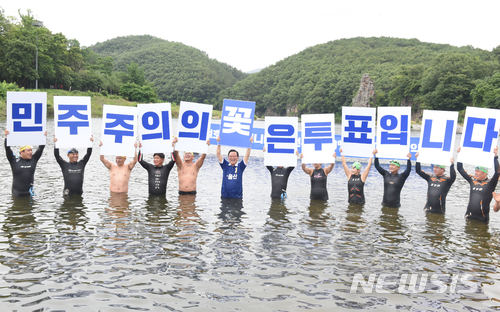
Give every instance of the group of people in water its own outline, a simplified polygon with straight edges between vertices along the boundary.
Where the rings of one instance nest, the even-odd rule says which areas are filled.
[[[140,150],[129,163],[125,164],[126,156],[116,156],[114,164],[101,155],[100,160],[109,171],[110,181],[109,190],[114,193],[128,193],[128,184],[131,172],[138,161],[148,173],[148,188],[151,195],[165,195],[169,175],[175,163],[177,167],[179,186],[178,195],[195,195],[198,175],[207,154],[203,154],[195,161],[193,152],[184,152],[182,160],[175,146],[178,138],[174,138],[172,160],[165,164],[165,153],[153,153],[153,164],[144,161],[141,151],[141,143],[133,145]],[[488,179],[488,168],[477,166],[474,175],[469,175],[464,169],[462,163],[457,164],[458,171],[470,183],[470,198],[465,217],[488,222],[491,199],[495,199],[494,212],[500,211],[500,195],[494,192],[500,175],[498,159],[498,148],[494,149],[494,175]],[[19,147],[19,156],[15,155],[7,144],[7,138],[9,131],[5,129],[5,151],[13,173],[12,192],[13,196],[27,196],[34,195],[33,183],[36,166],[43,152],[45,145],[40,145],[34,154],[32,147],[27,145]],[[249,146],[241,162],[238,151],[231,149],[228,153],[228,160],[224,159],[221,152],[220,138],[218,136],[216,154],[223,173],[221,192],[221,198],[243,198],[243,174],[248,163],[251,151]],[[421,169],[420,163],[416,161],[416,172],[428,182],[427,200],[424,211],[436,213],[444,213],[447,193],[457,177],[452,157],[449,176],[445,175],[445,165],[433,165],[433,174],[424,173]],[[397,160],[390,161],[388,172],[380,166],[376,148],[373,152],[375,166],[384,179],[384,189],[382,206],[399,208],[401,191],[411,171],[411,154],[408,153],[406,170],[400,174],[401,163]],[[54,155],[62,170],[64,181],[63,195],[82,194],[85,167],[91,156],[92,148],[88,148],[84,157],[79,161],[79,151],[73,148],[67,152],[68,162],[60,156],[59,149],[54,147]],[[343,168],[348,181],[348,203],[361,205],[365,204],[364,186],[371,167],[373,158],[370,158],[364,170],[359,162],[354,162],[349,168],[344,155],[341,155]],[[328,200],[327,177],[334,167],[334,162],[324,168],[321,163],[314,163],[312,169],[302,163],[302,170],[310,176],[311,184],[310,199]],[[288,179],[294,167],[268,166],[271,177],[271,197],[285,199]],[[211,145],[208,139],[206,145]]]

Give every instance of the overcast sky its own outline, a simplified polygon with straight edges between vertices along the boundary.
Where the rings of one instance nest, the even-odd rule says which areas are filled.
[[[62,33],[69,39],[77,39],[83,47],[121,36],[149,34],[170,41],[180,42],[206,52],[209,56],[246,72],[271,65],[308,47],[343,38],[382,36],[402,38],[416,38],[424,42],[445,43],[457,46],[469,45],[490,51],[500,44],[498,33],[498,15],[500,11],[500,0],[454,1],[435,0],[431,1],[367,1],[363,0],[351,1],[346,0],[338,1],[276,1],[270,0],[234,1],[178,1],[163,0],[157,1],[109,1],[103,0],[71,1],[23,0],[19,1],[4,1],[0,5],[8,16],[17,16],[20,8],[24,15],[27,9],[31,9],[35,17],[43,22],[45,27],[54,33]]]

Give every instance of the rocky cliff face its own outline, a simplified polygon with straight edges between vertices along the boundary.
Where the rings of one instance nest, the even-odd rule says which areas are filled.
[[[358,93],[352,101],[352,107],[371,107],[371,103],[375,103],[375,92],[374,81],[371,80],[368,74],[364,74],[361,80],[360,87]]]

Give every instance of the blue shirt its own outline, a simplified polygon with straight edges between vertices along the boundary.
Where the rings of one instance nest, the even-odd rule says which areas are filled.
[[[223,175],[221,191],[221,196],[227,198],[242,198],[242,193],[243,189],[242,184],[242,178],[246,165],[243,160],[238,163],[234,166],[230,165],[228,161],[225,158],[220,165],[223,171]]]

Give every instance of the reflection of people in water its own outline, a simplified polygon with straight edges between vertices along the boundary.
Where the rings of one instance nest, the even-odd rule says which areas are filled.
[[[445,165],[434,165],[433,168],[434,175],[430,175],[422,171],[421,168],[420,162],[416,161],[416,173],[428,182],[427,201],[423,211],[434,213],[445,213],[445,208],[446,196],[451,186],[454,182],[456,178],[456,173],[454,167],[454,158],[451,158],[450,175],[449,177],[445,176]],[[419,154],[417,151],[416,156],[418,159]]]
[[[365,182],[369,173],[372,163],[372,157],[370,157],[367,165],[362,174],[361,171],[361,162],[354,162],[350,168],[347,166],[345,156],[341,154],[342,160],[342,164],[346,175],[348,180],[348,193],[349,195],[348,202],[352,204],[365,204],[364,189]],[[341,147],[340,149],[340,153],[344,153]]]
[[[465,218],[471,219],[475,219],[486,222],[489,221],[489,213],[491,200],[500,175],[498,157],[498,147],[495,147],[494,152],[494,168],[495,172],[491,179],[488,178],[488,168],[480,166],[476,167],[474,176],[470,175],[465,171],[461,162],[457,162],[457,169],[464,178],[470,185],[470,198],[465,216]],[[459,153],[461,148],[459,148],[457,152]]]
[[[411,170],[411,153],[408,153],[407,156],[408,157],[406,170],[401,174],[399,173],[400,167],[400,162],[397,160],[391,160],[389,167],[389,171],[387,171],[380,166],[379,162],[378,157],[375,157],[375,166],[379,173],[383,176],[384,182],[384,190],[383,197],[382,206],[389,207],[399,208],[401,206],[400,199],[401,191],[404,185],[406,180],[410,174]],[[378,152],[376,148],[373,152],[375,156]]]
[[[219,218],[224,221],[224,225],[220,227],[222,229],[229,228],[233,228],[237,226],[241,221],[241,217],[245,214],[243,211],[243,203],[241,199],[235,198],[227,198],[221,197],[221,211],[219,214]]]
[[[116,156],[115,160],[116,164],[113,163],[108,160],[101,153],[100,159],[108,170],[109,170],[110,182],[109,188],[111,192],[118,193],[128,193],[128,186],[131,172],[137,162],[137,152],[134,159],[126,165],[125,164],[126,156]],[[137,143],[134,143],[134,147],[137,148]],[[102,140],[99,146],[102,146]]]
[[[179,205],[177,208],[177,215],[174,224],[179,229],[180,233],[177,234],[177,236],[184,237],[196,237],[197,224],[200,222],[200,218],[196,210],[197,207],[195,203],[196,197],[194,193],[190,195],[183,195],[179,196]]]
[[[305,163],[302,163],[302,168],[304,172],[310,176],[311,182],[311,186],[310,199],[328,200],[327,181],[327,177],[334,167],[335,163],[332,163],[323,170],[321,163],[313,163],[313,168],[306,167]],[[301,153],[299,158],[303,158],[303,154]],[[334,153],[332,157],[336,157],[336,153]]]
[[[87,222],[86,214],[85,212],[86,210],[84,205],[82,196],[65,196],[63,201],[60,207],[59,213],[57,214],[57,218],[62,225],[70,226],[72,231],[76,230],[78,226],[84,227]],[[64,227],[62,232],[67,233],[67,227]]]
[[[45,145],[40,145],[34,154],[32,148],[30,145],[21,146],[19,150],[20,156],[16,157],[11,149],[7,144],[7,137],[10,132],[6,129],[4,133],[5,135],[5,146],[6,156],[10,164],[13,176],[12,187],[12,194],[16,196],[27,196],[34,195],[34,176],[37,163],[42,155]],[[46,130],[44,135],[47,135]]]
[[[109,214],[114,218],[116,218],[116,219],[125,217],[129,215],[129,207],[130,203],[128,199],[128,195],[125,193],[120,193],[110,192],[110,197],[108,201],[110,207],[106,209]]]
[[[84,174],[85,167],[90,158],[92,151],[92,147],[89,147],[86,154],[82,160],[78,161],[79,157],[79,153],[77,149],[73,148],[69,150],[67,155],[70,162],[63,160],[59,153],[59,149],[54,146],[54,155],[56,160],[61,168],[64,180],[63,194],[66,195],[79,194],[80,196],[83,192],[83,188]],[[93,142],[93,137],[91,136],[89,141]],[[57,138],[54,137],[54,142],[57,142]]]
[[[184,161],[180,158],[177,150],[174,150],[174,156],[177,167],[179,184],[179,195],[192,195],[196,194],[197,179],[199,171],[203,164],[206,157],[206,153],[203,153],[197,160],[193,162],[194,158],[194,154],[191,152],[185,151],[183,157]],[[207,145],[210,146],[210,140],[207,140]],[[177,141],[177,138],[174,138],[174,145]]]

